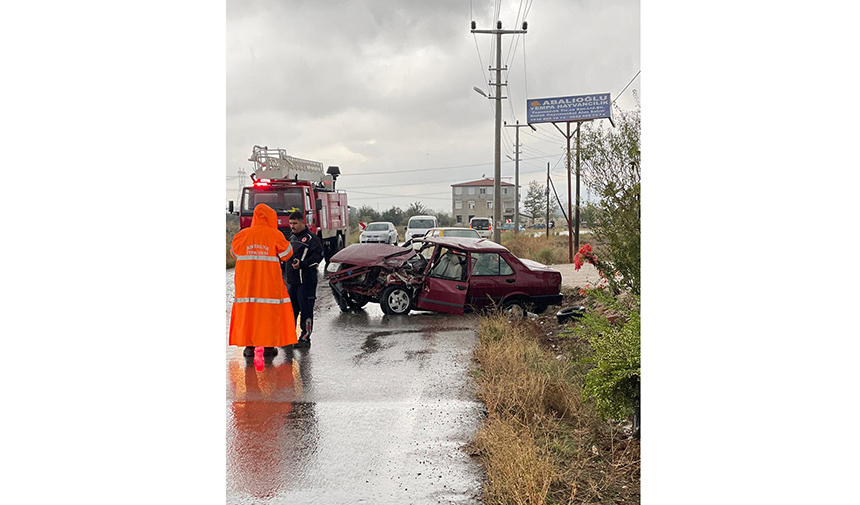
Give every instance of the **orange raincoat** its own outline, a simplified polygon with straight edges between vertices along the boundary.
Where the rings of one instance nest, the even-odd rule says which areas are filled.
[[[274,210],[265,204],[255,206],[251,227],[236,233],[231,245],[231,254],[236,260],[234,281],[235,293],[231,314],[229,344],[239,346],[252,346],[275,347],[290,345],[297,342],[296,323],[287,289],[282,277],[280,262],[288,260],[293,255],[292,247],[277,227],[277,216]]]

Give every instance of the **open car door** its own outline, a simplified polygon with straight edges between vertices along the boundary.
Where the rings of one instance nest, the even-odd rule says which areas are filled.
[[[460,251],[440,246],[429,265],[422,288],[417,295],[415,306],[419,309],[459,315],[464,314],[464,307],[468,290],[468,271],[465,251]]]

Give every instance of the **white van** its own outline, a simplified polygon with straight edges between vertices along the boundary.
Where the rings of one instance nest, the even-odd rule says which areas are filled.
[[[480,236],[484,238],[491,239],[493,235],[493,219],[489,217],[474,217],[470,220],[469,227],[470,228],[477,231]]]
[[[405,241],[409,241],[413,238],[421,237],[425,235],[427,231],[438,226],[436,217],[431,215],[418,215],[410,217],[405,234]]]

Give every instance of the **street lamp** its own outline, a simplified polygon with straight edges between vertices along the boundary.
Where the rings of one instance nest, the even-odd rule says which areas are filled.
[[[489,98],[483,90],[475,86],[473,89],[475,91],[486,98]]]

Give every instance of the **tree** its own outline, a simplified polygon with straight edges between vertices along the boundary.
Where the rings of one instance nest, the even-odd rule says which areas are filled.
[[[641,212],[640,189],[640,110],[638,105],[634,111],[625,111],[616,107],[613,115],[617,124],[616,128],[610,129],[589,124],[582,128],[582,147],[581,158],[586,164],[584,181],[600,195],[600,202],[596,205],[599,218],[593,229],[595,238],[606,245],[609,258],[605,264],[607,271],[600,270],[616,293],[623,287],[635,294],[640,293],[640,224]]]
[[[531,181],[529,184],[526,196],[522,201],[523,207],[526,213],[536,218],[546,215],[546,187],[537,181]]]
[[[384,221],[390,222],[396,226],[400,226],[404,223],[405,218],[403,210],[398,207],[394,206],[393,207],[383,212],[379,220]]]
[[[431,213],[429,209],[420,202],[413,202],[408,207],[405,212],[407,218],[411,217],[415,215],[428,215]]]
[[[583,125],[581,132],[581,160],[584,165],[583,178],[586,184],[601,196],[611,184],[616,192],[624,191],[639,183],[641,178],[640,169],[640,137],[641,129],[640,108],[638,104],[635,110],[627,111],[615,106],[613,116],[617,126],[607,128],[601,121],[596,127],[594,122]]]
[[[358,220],[362,222],[367,223],[380,220],[380,214],[374,209],[368,205],[363,205],[358,209],[357,214]]]
[[[446,212],[441,211],[433,213],[437,217],[437,222],[440,227],[444,227],[453,226],[454,222],[452,216]]]
[[[586,203],[585,205],[581,206],[580,213],[580,223],[588,227],[593,227],[597,225],[599,219],[599,215],[600,211],[598,207],[590,203]]]

